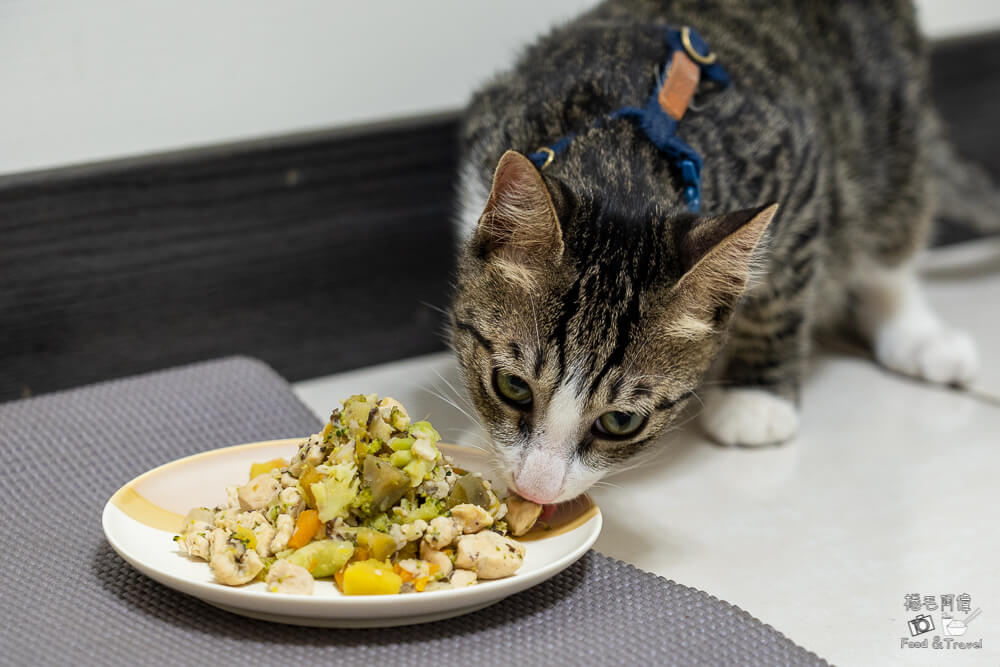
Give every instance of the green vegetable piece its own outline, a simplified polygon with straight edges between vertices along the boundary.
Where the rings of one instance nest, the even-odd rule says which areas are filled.
[[[363,546],[367,548],[371,558],[382,561],[387,560],[396,550],[396,545],[395,541],[392,537],[385,533],[368,528],[360,528],[357,534],[358,546]]]
[[[385,512],[403,496],[410,487],[410,477],[392,463],[370,455],[365,461],[363,469],[363,479],[370,489],[371,495],[371,512]],[[384,558],[375,556],[380,560]]]
[[[321,521],[326,522],[338,517],[346,518],[349,508],[357,498],[360,483],[355,473],[357,469],[351,464],[341,464],[333,467],[326,479],[321,482],[311,484],[309,488],[315,500],[316,507]]]
[[[410,521],[423,520],[428,522],[444,513],[446,508],[442,500],[427,498],[419,507],[415,512],[411,512],[409,517]]]
[[[448,508],[461,504],[470,503],[489,510],[493,503],[493,499],[489,489],[487,489],[483,479],[470,473],[459,478],[447,499]]]
[[[431,498],[426,498],[420,505],[416,505],[415,503],[404,499],[400,504],[400,508],[394,508],[393,512],[397,515],[395,521],[398,523],[411,523],[417,520],[429,521],[443,514],[446,509],[444,501]]]
[[[413,457],[409,450],[399,450],[390,455],[389,462],[394,466],[398,468],[403,468],[412,461]]]
[[[330,539],[314,541],[304,546],[287,556],[287,560],[308,570],[314,578],[318,578],[331,576],[341,569],[350,559],[354,551],[354,546],[349,542]]]
[[[419,558],[419,551],[418,547],[419,541],[413,541],[408,543],[403,547],[399,551],[396,559],[397,561],[402,560]]]
[[[425,421],[421,421],[412,424],[409,426],[408,431],[409,435],[416,439],[424,438],[434,444],[440,441],[440,436],[437,431],[433,428],[429,422]]]
[[[383,513],[369,519],[365,522],[366,526],[374,530],[385,533],[391,530],[392,522],[386,513]]]
[[[377,400],[377,395],[373,394],[367,395],[356,395],[352,396],[345,401],[343,410],[341,416],[341,423],[351,429],[352,434],[355,438],[367,434],[367,426],[371,410],[375,407]],[[356,422],[357,427],[351,427],[352,422]]]
[[[405,430],[410,424],[410,417],[401,409],[397,406],[394,406],[390,412],[389,423],[393,428],[399,431]]]
[[[434,467],[434,462],[415,458],[403,467],[403,471],[409,475],[411,487],[417,487],[422,483],[428,472]]]
[[[410,450],[415,441],[415,439],[411,437],[404,437],[402,438],[394,438],[389,441],[389,447],[395,451]]]

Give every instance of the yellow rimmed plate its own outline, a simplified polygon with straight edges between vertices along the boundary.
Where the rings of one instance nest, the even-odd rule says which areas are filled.
[[[233,446],[182,458],[144,473],[119,489],[104,506],[102,524],[108,543],[128,563],[157,582],[231,612],[267,621],[321,627],[387,627],[434,621],[475,611],[551,578],[580,558],[595,542],[603,525],[600,510],[588,495],[559,507],[544,529],[537,529],[520,540],[526,542],[526,560],[517,574],[504,579],[482,582],[465,589],[385,596],[353,597],[343,596],[330,581],[318,580],[312,597],[270,593],[261,581],[237,588],[216,583],[206,562],[188,557],[172,540],[186,512],[194,506],[215,506],[225,501],[225,486],[246,484],[250,464],[294,455],[302,437]],[[453,456],[457,466],[491,477],[485,456],[477,450],[454,445],[441,445],[443,453]]]

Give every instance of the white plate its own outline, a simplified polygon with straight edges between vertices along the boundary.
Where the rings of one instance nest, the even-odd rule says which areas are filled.
[[[104,508],[102,522],[106,538],[120,556],[142,573],[165,585],[233,613],[274,622],[323,627],[385,627],[427,622],[475,611],[554,576],[580,558],[596,541],[603,523],[600,511],[587,495],[560,507],[549,521],[550,529],[525,535],[526,555],[524,564],[516,574],[504,579],[482,582],[465,589],[382,596],[343,596],[330,581],[318,580],[312,597],[269,593],[262,581],[235,588],[216,583],[206,562],[190,558],[172,541],[185,513],[194,506],[215,506],[225,501],[224,487],[246,483],[251,463],[292,456],[303,439],[297,438],[240,445],[194,455],[160,466],[132,480],[113,495]],[[444,444],[441,451],[454,457],[456,465],[489,475],[485,457],[476,450]]]

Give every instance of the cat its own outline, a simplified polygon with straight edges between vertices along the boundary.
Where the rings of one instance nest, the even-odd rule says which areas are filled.
[[[467,390],[494,445],[498,466],[510,488],[540,504],[572,498],[649,447],[693,399],[704,402],[700,416],[706,433],[722,444],[752,446],[785,442],[797,432],[800,388],[814,333],[849,326],[870,343],[876,361],[894,371],[937,383],[962,384],[972,380],[979,362],[971,337],[943,325],[923,297],[913,267],[914,254],[924,246],[935,211],[935,186],[948,187],[942,173],[976,174],[953,156],[927,98],[927,50],[909,0],[766,0],[622,0],[605,2],[526,48],[513,70],[498,75],[475,94],[462,120],[458,224],[461,241],[451,322],[451,340]],[[688,25],[701,35],[733,81],[729,87],[700,85],[693,104],[677,125],[677,135],[704,157],[700,213],[695,215],[674,164],[631,119],[607,117],[615,109],[641,106],[654,90],[669,52],[665,29]],[[562,150],[542,166],[528,156],[567,137]]]

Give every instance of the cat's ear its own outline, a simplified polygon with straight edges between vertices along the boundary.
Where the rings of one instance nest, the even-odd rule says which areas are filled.
[[[691,324],[700,323],[706,332],[712,330],[723,316],[727,316],[736,299],[743,293],[751,274],[752,260],[763,235],[778,209],[778,204],[774,203],[762,207],[737,211],[713,218],[697,219],[680,240],[678,251],[685,272],[673,289],[673,305],[681,310],[672,314]]]
[[[564,247],[561,230],[551,196],[537,169],[527,157],[510,149],[501,157],[495,172],[491,191],[483,213],[480,218],[474,240],[480,255],[510,268],[516,273],[541,268],[558,260],[562,255]]]

